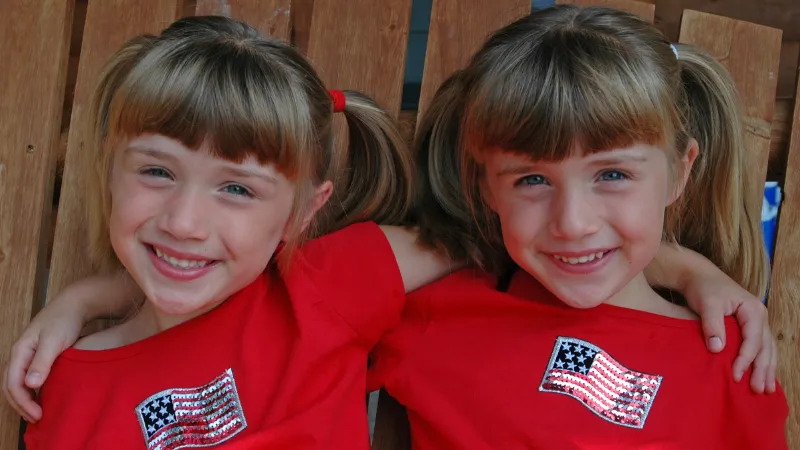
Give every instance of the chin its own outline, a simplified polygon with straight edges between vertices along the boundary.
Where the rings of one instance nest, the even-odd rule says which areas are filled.
[[[216,303],[211,299],[199,299],[195,296],[191,296],[187,298],[183,296],[169,295],[161,295],[155,293],[147,296],[149,302],[160,312],[172,316],[180,316],[191,315],[199,311],[203,311],[212,307]]]
[[[612,295],[603,295],[601,290],[597,289],[591,289],[591,292],[584,292],[569,290],[562,291],[556,290],[551,290],[556,297],[563,303],[573,308],[584,309],[593,308],[605,303]]]

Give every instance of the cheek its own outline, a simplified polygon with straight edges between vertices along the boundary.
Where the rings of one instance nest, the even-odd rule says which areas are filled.
[[[255,264],[259,261],[270,258],[282,238],[291,214],[292,203],[291,198],[289,200],[271,201],[265,204],[253,205],[249,208],[232,211],[224,215],[219,215],[220,219],[216,229],[221,230],[224,243],[229,250],[236,255],[238,260],[250,260]]]
[[[111,208],[109,224],[112,238],[121,232],[128,232],[136,229],[156,214],[163,200],[164,193],[153,189],[148,189],[139,183],[130,175],[124,174],[120,176],[112,176],[109,187],[111,195]]]
[[[636,189],[631,194],[620,199],[616,213],[614,213],[617,230],[629,241],[645,243],[650,247],[657,246],[661,243],[665,209],[665,190],[660,183],[654,183],[648,188]]]
[[[499,197],[497,210],[506,247],[511,254],[517,253],[516,249],[529,247],[536,238],[547,226],[546,222],[548,215],[546,202],[540,201],[535,201],[521,197],[511,196]]]

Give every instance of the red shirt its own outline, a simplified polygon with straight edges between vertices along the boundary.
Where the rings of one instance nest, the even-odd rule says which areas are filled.
[[[45,414],[38,424],[29,426],[25,439],[30,450],[185,448],[186,444],[238,447],[249,442],[256,448],[283,449],[370,449],[365,394],[367,354],[385,330],[398,323],[405,298],[404,287],[393,252],[383,232],[373,223],[361,223],[310,242],[297,252],[288,276],[282,277],[270,270],[217,308],[201,316],[134,344],[102,351],[67,350],[58,358],[39,397]]]
[[[368,383],[373,390],[383,384],[389,393],[407,408],[415,450],[477,449],[619,449],[786,449],[784,429],[789,407],[782,391],[769,395],[753,394],[746,379],[736,384],[732,378],[732,365],[741,344],[740,328],[731,317],[726,323],[727,344],[724,351],[715,355],[706,350],[699,321],[678,319],[607,305],[581,310],[565,306],[522,270],[513,278],[507,294],[496,291],[496,279],[467,268],[409,295],[401,324],[381,340],[374,352]]]

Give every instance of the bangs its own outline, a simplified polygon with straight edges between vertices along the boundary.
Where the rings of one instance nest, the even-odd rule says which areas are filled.
[[[214,156],[238,163],[252,156],[262,164],[274,163],[288,176],[294,176],[297,169],[297,151],[311,146],[314,133],[310,128],[311,119],[307,99],[293,98],[304,94],[292,84],[284,66],[256,55],[234,42],[215,42],[201,41],[177,43],[165,41],[141,60],[122,83],[112,103],[107,136],[127,138],[144,133],[158,133],[178,140],[191,150],[206,145]]]
[[[591,153],[629,146],[637,142],[658,146],[672,139],[667,133],[676,122],[670,116],[669,98],[664,97],[664,92],[671,92],[667,80],[658,78],[658,69],[641,62],[650,60],[627,51],[625,46],[594,33],[564,27],[509,49],[501,45],[491,50],[501,54],[487,58],[487,66],[477,72],[485,75],[475,80],[473,93],[467,101],[465,120],[467,147],[477,158],[484,151],[499,150],[525,155],[535,160],[560,161],[576,152]]]

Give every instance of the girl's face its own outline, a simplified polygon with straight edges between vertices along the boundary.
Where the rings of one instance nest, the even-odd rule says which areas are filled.
[[[485,161],[486,177],[483,192],[488,203],[499,216],[505,245],[510,255],[520,267],[535,277],[562,301],[572,307],[585,308],[593,307],[610,300],[644,270],[654,257],[661,243],[665,208],[677,197],[685,182],[683,177],[678,190],[671,181],[669,164],[664,150],[644,144],[637,144],[630,147],[584,155],[580,152],[560,162],[535,162],[526,157],[504,152],[491,152]],[[696,152],[691,151],[684,161],[687,176]]]
[[[160,135],[146,134],[132,139],[116,150],[109,181],[112,200],[110,220],[110,236],[115,253],[158,311],[169,316],[195,316],[209,310],[253,281],[265,268],[286,232],[294,200],[295,186],[273,167],[249,159],[240,164],[213,157],[204,147],[194,152],[177,141]],[[318,189],[308,219],[326,201],[330,192],[330,182]]]

